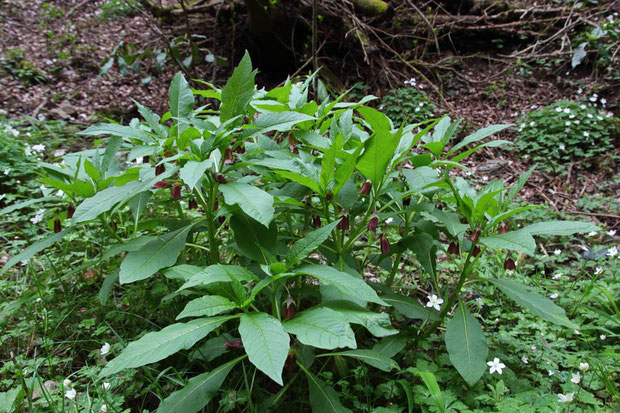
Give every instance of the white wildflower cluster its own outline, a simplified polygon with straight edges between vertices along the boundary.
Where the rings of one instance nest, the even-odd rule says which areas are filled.
[[[409,86],[414,87],[418,84],[417,83],[416,79],[412,77],[412,78],[409,79],[404,81],[404,84]]]
[[[43,219],[45,213],[45,209],[39,209],[35,214],[35,216],[31,218],[30,217],[30,222],[34,224],[36,224],[40,223]]]

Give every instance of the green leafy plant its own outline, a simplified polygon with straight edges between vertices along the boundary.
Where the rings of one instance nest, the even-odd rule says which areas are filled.
[[[613,161],[613,155],[609,153],[615,146],[614,142],[620,129],[620,122],[611,115],[590,102],[581,102],[561,101],[527,114],[519,121],[519,134],[515,141],[523,155],[540,164],[546,169],[558,169],[572,162],[583,162],[584,167],[591,167],[595,158],[598,164],[606,157]],[[592,96],[593,101],[597,101],[597,96]]]
[[[27,84],[45,83],[47,80],[46,76],[31,62],[25,58],[24,52],[20,49],[8,49],[2,53],[0,60],[0,76],[5,72],[11,75]]]
[[[205,82],[206,90],[191,89],[182,74],[175,75],[169,90],[170,111],[160,117],[136,101],[144,121],[133,120],[130,125],[98,124],[80,133],[87,136],[111,136],[93,149],[65,155],[63,165],[40,163],[46,175],[39,181],[64,193],[76,209],[60,217],[54,234],[14,256],[4,265],[4,272],[74,232],[100,224],[118,244],[109,246],[97,262],[123,254],[117,273],[108,276],[102,289],[104,297],[115,285],[148,284],[163,277],[173,290],[166,297],[184,304],[174,323],[131,342],[100,371],[101,378],[160,362],[181,351],[195,348],[194,357],[208,361],[209,369],[199,373],[161,402],[158,411],[197,412],[207,405],[227,379],[244,383],[247,407],[269,409],[283,402],[294,381],[306,379],[309,403],[314,412],[348,411],[321,371],[332,367],[346,372],[347,363],[362,363],[386,373],[401,371],[394,357],[422,345],[444,325],[446,348],[450,361],[467,384],[474,385],[486,370],[489,347],[482,327],[470,309],[473,305],[463,287],[477,291],[492,287],[540,318],[571,330],[577,328],[562,308],[504,272],[499,277],[476,269],[480,257],[491,256],[510,269],[511,251],[534,256],[537,236],[569,235],[598,229],[592,224],[566,221],[540,222],[517,229],[511,222],[514,216],[533,207],[510,207],[531,171],[509,189],[499,180],[478,188],[449,173],[466,157],[480,149],[509,141],[482,141],[510,125],[489,126],[457,141],[458,124],[447,117],[396,127],[384,113],[365,105],[375,98],[367,95],[358,103],[346,103],[343,96],[318,103],[307,98],[314,76],[267,91],[256,89],[250,57],[246,54],[222,90]],[[415,371],[431,393],[435,407],[446,406],[433,374]],[[195,106],[197,96],[220,100],[219,110]],[[429,295],[408,294],[405,284],[413,278]],[[401,384],[411,407],[414,396],[405,380]],[[390,315],[406,320],[398,329],[392,325]],[[450,265],[443,265],[437,256],[447,254]],[[157,209],[147,208],[155,199],[162,204]],[[394,393],[382,386],[384,398]]]
[[[413,123],[422,122],[435,116],[437,112],[437,108],[424,92],[414,87],[401,88],[390,90],[388,94],[383,98],[381,109],[383,113],[389,117],[397,126],[403,123]]]
[[[587,61],[589,55],[595,69],[604,71],[603,75],[609,75],[616,79],[618,78],[618,65],[614,57],[615,51],[620,43],[620,21],[617,16],[611,15],[602,18],[597,24],[591,23],[574,36],[573,40],[577,46],[574,51],[571,60],[571,65],[573,69],[580,65],[585,60]]]
[[[100,17],[103,19],[111,19],[126,16],[130,17],[136,15],[139,11],[141,6],[139,2],[135,0],[106,0],[101,6]]]

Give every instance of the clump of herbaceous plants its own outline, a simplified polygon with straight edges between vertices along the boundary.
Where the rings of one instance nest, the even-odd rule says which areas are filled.
[[[528,113],[519,122],[519,134],[515,140],[516,145],[521,149],[523,155],[540,164],[546,169],[556,169],[571,162],[583,161],[585,168],[597,164],[602,159],[609,156],[614,147],[620,131],[620,123],[613,115],[602,108],[597,96],[593,95],[589,100],[580,102],[564,101],[557,102],[542,109]]]
[[[40,164],[47,173],[46,185],[63,190],[76,208],[64,229],[9,260],[6,270],[72,232],[94,224],[105,226],[118,242],[103,253],[108,258],[121,255],[118,277],[119,284],[140,283],[148,287],[147,279],[165,277],[175,291],[166,298],[180,300],[185,305],[171,324],[129,343],[119,354],[105,359],[102,380],[144,366],[163,371],[171,355],[194,347],[190,360],[201,360],[184,386],[170,381],[158,412],[197,412],[211,402],[224,382],[243,383],[247,403],[259,403],[264,408],[310,405],[314,412],[347,411],[334,388],[322,379],[321,372],[362,363],[386,373],[399,374],[398,355],[421,345],[441,327],[445,326],[445,350],[457,371],[469,386],[476,383],[487,368],[489,348],[482,326],[469,310],[473,302],[462,289],[493,284],[510,299],[548,321],[572,330],[577,328],[561,307],[505,274],[498,278],[475,270],[480,256],[495,255],[500,266],[507,249],[530,255],[536,254],[535,236],[560,235],[594,231],[595,225],[577,222],[541,222],[515,230],[511,217],[529,208],[511,208],[511,203],[530,173],[508,188],[499,180],[478,188],[449,173],[466,156],[485,146],[499,146],[507,141],[484,141],[510,125],[493,125],[457,140],[457,124],[447,117],[426,120],[422,125],[396,125],[387,116],[365,104],[375,99],[370,95],[355,103],[325,98],[320,103],[308,99],[314,76],[267,91],[256,89],[250,57],[246,54],[222,90],[208,83],[205,90],[192,90],[183,76],[177,73],[169,89],[170,112],[161,117],[137,102],[143,121],[132,121],[130,125],[94,124],[80,134],[91,136],[109,135],[105,146],[63,156],[63,165]],[[219,100],[219,111],[195,109],[198,95]],[[438,257],[449,248],[454,270],[448,283]],[[413,278],[430,294],[402,294],[401,286]],[[398,330],[392,324],[391,315],[408,319]],[[164,215],[146,207],[157,201]],[[410,272],[403,274],[405,262],[414,264]],[[295,380],[306,385],[292,387]],[[385,378],[375,376],[378,385]]]

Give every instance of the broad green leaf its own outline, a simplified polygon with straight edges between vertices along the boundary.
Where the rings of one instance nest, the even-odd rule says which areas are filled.
[[[234,265],[215,264],[207,267],[190,278],[180,289],[185,289],[197,286],[205,286],[216,282],[247,281],[251,281],[256,280],[256,276],[245,268]]]
[[[246,214],[262,224],[267,228],[273,219],[274,209],[274,201],[272,196],[266,192],[252,185],[236,182],[220,185],[219,187],[224,196],[226,204],[231,205],[237,204]]]
[[[156,239],[146,244],[138,250],[130,252],[124,259],[120,267],[120,280],[121,284],[129,283],[148,278],[161,269],[175,264],[179,255],[185,246],[185,241],[189,231],[193,228],[192,224],[172,232],[167,233]]]
[[[382,354],[387,357],[391,358],[397,355],[406,345],[410,340],[410,339],[399,334],[387,337],[384,338],[373,346],[372,350],[376,351]]]
[[[21,410],[20,405],[24,395],[24,390],[20,387],[16,387],[12,389],[5,392],[0,392],[0,413],[12,413],[17,412]]]
[[[0,273],[3,273],[12,267],[19,262],[28,260],[34,256],[41,251],[49,247],[55,243],[59,241],[69,232],[70,228],[66,228],[60,232],[53,235],[43,240],[37,242],[31,245],[25,249],[20,253],[12,258],[5,264]]]
[[[431,399],[433,401],[438,412],[442,413],[446,412],[445,402],[435,376],[432,372],[423,372],[416,369],[415,374],[419,376],[423,381],[430,393]]]
[[[428,274],[435,277],[436,268],[437,248],[436,244],[432,236],[426,232],[416,231],[415,234],[402,239],[401,243],[413,252],[421,265]]]
[[[115,124],[111,124],[100,124],[91,126],[85,130],[77,133],[80,135],[93,136],[106,135],[119,136],[123,138],[130,138],[139,140],[146,143],[152,143],[153,139],[144,132],[138,129],[126,126]]]
[[[138,221],[142,212],[150,199],[151,193],[150,191],[142,192],[131,199],[127,204],[130,209],[135,220]]]
[[[303,238],[297,241],[292,245],[287,254],[286,259],[287,267],[290,268],[298,263],[309,255],[313,251],[321,245],[329,236],[333,230],[341,220],[337,220],[313,231],[309,233]]]
[[[483,331],[477,320],[469,313],[464,305],[461,303],[455,311],[455,315],[447,322],[446,327],[445,341],[450,360],[453,365],[468,384],[472,386],[478,381],[486,369],[486,361],[488,354],[488,348],[486,339]]]
[[[335,171],[334,170],[336,163],[336,154],[341,150],[344,143],[341,133],[332,142],[332,143],[328,150],[324,152],[321,162],[320,183],[320,187],[325,194],[334,176]]]
[[[435,208],[431,213],[434,217],[438,219],[440,224],[444,226],[451,236],[454,237],[469,228],[469,225],[461,223],[458,214],[450,212],[446,212]]]
[[[302,113],[289,111],[278,113],[268,112],[260,114],[257,119],[250,126],[260,128],[254,132],[252,129],[247,129],[251,132],[249,136],[253,136],[260,133],[264,134],[271,131],[288,131],[295,125],[307,121],[316,119],[314,117]]]
[[[193,300],[188,303],[180,314],[176,318],[176,320],[188,317],[213,316],[236,308],[236,305],[224,297],[213,295],[215,296],[204,296]]]
[[[503,202],[503,205],[508,206],[517,194],[523,187],[536,167],[537,166],[533,166],[525,173],[520,175],[517,182],[510,187],[508,192]]]
[[[49,197],[45,197],[33,199],[26,201],[10,205],[0,210],[0,216],[14,211],[16,210],[25,208],[38,203],[50,201],[56,201],[59,199],[51,196]]]
[[[333,286],[345,295],[386,306],[390,306],[377,296],[376,292],[361,279],[356,278],[345,272],[339,271],[331,267],[318,265],[306,265],[294,270],[298,274],[306,274],[315,277],[322,283]]]
[[[540,222],[526,226],[521,230],[532,235],[547,236],[565,236],[577,233],[587,233],[593,231],[598,231],[601,229],[590,223],[585,222],[565,221],[547,221],[545,222]]]
[[[178,72],[173,79],[169,88],[169,100],[170,112],[173,119],[178,120],[189,117],[192,111],[194,103],[194,97],[188,83],[181,72]]]
[[[160,117],[149,109],[148,107],[142,105],[138,102],[134,100],[139,112],[152,130],[160,138],[165,139],[167,136],[166,128],[160,124]]]
[[[306,176],[295,172],[282,170],[278,170],[274,173],[282,177],[298,183],[308,188],[317,193],[321,193],[318,183]]]
[[[105,152],[103,158],[101,159],[101,163],[99,167],[99,171],[103,176],[107,176],[107,172],[115,158],[117,152],[121,149],[122,144],[122,140],[119,136],[114,136],[109,138],[106,144]]]
[[[558,306],[551,300],[543,296],[536,293],[534,288],[522,285],[507,279],[489,279],[489,281],[496,285],[499,289],[511,299],[534,314],[550,322],[573,329],[579,328],[568,319],[564,309]]]
[[[108,300],[115,283],[118,281],[119,276],[119,272],[117,270],[111,274],[107,276],[103,282],[98,295],[99,301],[101,305],[105,305]]]
[[[202,162],[192,161],[187,162],[181,169],[179,173],[180,177],[187,186],[192,190],[198,185],[206,170],[212,163],[212,159],[208,159]]]
[[[359,155],[364,148],[360,144],[354,152],[348,155],[343,163],[339,165],[335,172],[334,179],[334,195],[338,195],[339,192],[349,179],[353,173],[355,169]]]
[[[294,318],[283,323],[284,329],[289,333],[295,335],[300,342],[306,345],[329,350],[342,347],[357,348],[354,332],[341,314],[328,308],[315,308],[303,312],[299,314]]]
[[[408,318],[412,319],[427,320],[434,320],[438,318],[437,313],[424,307],[416,300],[410,297],[393,292],[388,288],[381,288],[381,291],[385,294],[381,296],[384,301],[395,308],[399,312]]]
[[[122,252],[127,252],[136,251],[140,249],[145,245],[150,242],[158,238],[154,236],[140,236],[142,237],[135,238],[121,244],[115,244],[111,246],[107,251],[105,251],[102,257],[104,260],[119,254]]]
[[[241,254],[263,264],[270,263],[268,258],[270,251],[276,250],[277,230],[275,221],[267,228],[257,221],[244,214],[234,214],[230,220],[230,227],[232,228],[237,246]]]
[[[304,368],[303,370],[307,377],[309,388],[309,398],[313,413],[350,413],[351,411],[343,406],[340,402],[337,392],[330,386],[311,373],[311,372]]]
[[[513,125],[509,124],[499,124],[483,128],[466,137],[459,143],[452,148],[447,154],[448,156],[457,151],[463,147],[467,145],[481,140],[491,135],[501,131]]]
[[[348,322],[354,324],[362,325],[372,334],[377,337],[384,337],[398,334],[398,331],[391,325],[390,316],[386,313],[378,313],[369,311],[359,306],[348,301],[333,301],[322,305],[323,306],[331,309],[343,315]]]
[[[389,372],[393,369],[399,370],[400,368],[395,361],[378,351],[367,349],[359,349],[357,350],[351,350],[335,353],[325,353],[321,356],[342,356],[355,358],[385,372]]]
[[[288,353],[290,345],[290,338],[288,334],[277,319],[265,313],[245,313],[240,317],[239,331],[244,348],[250,360],[257,368],[268,376],[277,383],[283,385],[282,372]]]
[[[391,134],[388,130],[377,130],[369,139],[366,144],[364,152],[358,162],[356,166],[359,171],[377,187],[385,176],[390,161],[398,144],[398,139]]]
[[[122,186],[112,186],[99,192],[93,196],[84,200],[76,209],[73,216],[73,222],[78,223],[88,221],[96,218],[101,214],[111,209],[117,204],[125,201],[135,195],[138,189],[143,187],[145,183],[134,181]]]
[[[256,72],[252,70],[252,65],[250,57],[247,50],[238,66],[234,70],[232,75],[227,82],[221,92],[222,102],[220,109],[220,119],[222,123],[241,114],[242,114],[254,95],[255,87],[254,80]]]
[[[481,238],[480,242],[490,248],[495,249],[507,249],[519,251],[529,255],[534,255],[536,248],[535,240],[529,232],[522,230],[512,231],[502,234],[497,234]]]
[[[422,192],[425,190],[428,185],[435,183],[440,180],[437,170],[433,168],[427,166],[424,166],[413,169],[405,169],[403,173],[411,190]]]
[[[131,343],[125,348],[119,356],[108,362],[98,376],[103,377],[109,376],[128,368],[134,368],[159,361],[183,349],[189,349],[198,341],[225,322],[237,316],[219,316],[208,318],[201,318],[185,323],[173,324],[157,332],[150,332],[138,340]]]
[[[371,126],[374,132],[381,130],[388,131],[388,133],[391,129],[391,124],[389,118],[379,111],[373,108],[365,106],[361,106],[356,109],[364,118],[367,123]]]
[[[181,389],[173,393],[162,402],[157,410],[157,413],[194,413],[202,410],[214,397],[232,368],[244,357],[239,357],[215,368],[211,371],[194,377]]]

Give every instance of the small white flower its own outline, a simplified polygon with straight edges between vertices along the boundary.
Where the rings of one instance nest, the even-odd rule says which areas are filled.
[[[572,119],[576,117],[576,115],[572,114],[569,116],[569,119]]]
[[[559,402],[562,403],[568,403],[573,401],[574,397],[574,393],[569,393],[565,395],[563,394],[558,394]]]
[[[482,299],[483,298],[480,297],[476,298],[475,303],[479,308],[482,308],[484,304]]]
[[[489,179],[489,177],[487,176],[483,176],[482,179],[484,181],[488,181]]]
[[[581,104],[580,107],[581,109],[585,109],[588,107],[584,104]]]
[[[559,255],[563,252],[559,249],[555,249],[557,250],[554,250],[554,254],[557,255]]]
[[[45,145],[43,144],[37,144],[32,146],[32,150],[40,153],[45,151]]]
[[[136,164],[140,164],[143,163],[143,157],[138,157],[137,158],[136,157],[134,161]]]
[[[109,353],[110,349],[110,344],[106,342],[102,347],[101,346],[100,353],[101,355],[105,355]]]
[[[589,365],[587,362],[584,362],[579,364],[579,369],[583,372],[584,372],[588,371],[590,366]]]
[[[570,108],[565,108],[564,111],[564,113],[569,114],[571,112]]]
[[[426,305],[426,307],[431,308],[431,307],[439,311],[441,310],[441,305],[444,301],[444,300],[438,297],[436,297],[438,296],[434,294],[430,296],[428,296],[428,300],[429,300]]]
[[[572,373],[572,377],[570,381],[575,384],[579,384],[581,380],[581,377],[579,372],[575,373]]]
[[[538,349],[537,348],[534,344],[532,347],[531,345],[531,351],[534,352]]]
[[[580,335],[580,331],[575,329],[574,332],[576,335]]]
[[[613,246],[615,247],[610,248],[607,253],[608,256],[613,258],[614,257],[617,255],[618,255],[618,251],[617,247]]]
[[[210,53],[205,56],[205,60],[207,63],[211,63],[215,62],[215,56],[212,54]]]
[[[598,115],[597,118],[597,120],[602,121],[604,118],[602,116]]]
[[[64,192],[62,190],[59,190],[56,192],[56,196],[59,197],[64,197]]]
[[[103,404],[100,409],[101,412],[107,412],[107,408],[106,404]]]
[[[589,132],[585,131],[583,133],[584,138],[585,137],[589,137]]]
[[[588,233],[589,238],[590,237],[593,237],[597,235],[597,232],[596,231],[592,231]]]
[[[64,149],[57,149],[56,151],[55,149],[53,153],[54,157],[60,157],[66,154],[66,150]]]
[[[394,218],[390,217],[385,220],[385,224],[389,224],[388,225],[392,223],[393,221],[393,219]]]
[[[565,150],[565,148],[566,148],[564,144],[559,144],[558,148],[561,150]]]
[[[70,389],[65,392],[65,397],[71,400],[75,400],[73,399],[75,398],[77,393],[76,393],[75,389]]]
[[[573,123],[570,121],[566,121],[565,124],[565,126],[569,126]]]
[[[39,188],[41,191],[45,191],[46,188],[45,185],[44,186],[43,184],[39,186]]]
[[[596,102],[598,100],[598,96],[596,93],[594,94],[588,99],[592,102]]]
[[[506,365],[500,362],[499,358],[494,358],[493,361],[486,362],[489,367],[490,365],[490,374],[492,374],[497,371],[501,376],[502,372],[502,369],[506,367]]]
[[[595,275],[601,275],[603,272],[604,271],[602,267],[596,267],[595,271]]]
[[[30,218],[30,222],[34,224],[36,224],[40,223],[43,219],[45,211],[44,209],[39,209],[35,215],[34,217]]]
[[[8,168],[4,170],[3,173],[5,175],[9,175],[10,171],[10,168]]]
[[[534,125],[535,127],[535,121],[531,121],[529,124],[529,126],[533,127]]]
[[[521,359],[521,360],[524,364],[528,364],[528,358],[525,356],[524,355]]]
[[[578,94],[581,94],[583,92],[582,88],[577,88],[579,89],[575,92]]]
[[[606,339],[606,335],[602,334],[599,336],[601,341],[604,341]]]
[[[605,106],[607,102],[607,100],[605,98],[601,98],[600,101],[603,106]]]
[[[555,280],[559,280],[563,275],[563,273],[556,273],[558,274],[553,275],[552,279]]]
[[[63,382],[63,387],[67,388],[71,386],[72,381],[68,379],[64,379]]]
[[[616,232],[616,230],[611,230],[606,233],[611,237],[615,236]]]
[[[563,112],[563,109],[561,107],[557,107],[556,106],[555,111],[559,113],[562,112]]]
[[[555,293],[551,295],[550,298],[553,299],[557,299],[559,296],[559,294],[557,293]]]
[[[556,373],[554,371],[550,370],[548,370],[548,376],[552,376]]]
[[[580,124],[580,120],[576,120],[573,122],[577,125]]]
[[[26,156],[28,156],[32,155],[32,149],[27,143],[26,146],[24,148],[24,152]]]
[[[592,114],[588,113],[586,116],[591,119],[594,117]]]
[[[105,389],[103,390],[107,390],[109,389],[111,384],[108,382],[104,382],[102,385],[102,387]]]

